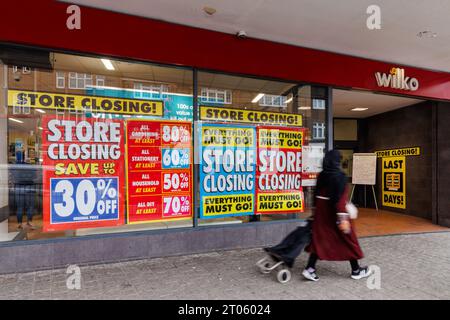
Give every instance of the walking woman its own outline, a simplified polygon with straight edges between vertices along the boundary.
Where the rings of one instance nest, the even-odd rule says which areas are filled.
[[[341,156],[338,150],[331,150],[326,153],[323,162],[323,170],[319,175],[315,192],[314,200],[316,209],[313,217],[312,228],[312,241],[306,249],[310,254],[309,261],[302,275],[307,279],[314,281],[320,280],[316,273],[316,264],[317,260],[339,261],[349,261],[351,266],[351,278],[356,279],[365,278],[371,274],[371,270],[367,267],[360,267],[358,261],[359,259],[363,258],[363,253],[359,245],[352,223],[346,210],[346,205],[348,197],[347,178],[340,168],[340,160]]]

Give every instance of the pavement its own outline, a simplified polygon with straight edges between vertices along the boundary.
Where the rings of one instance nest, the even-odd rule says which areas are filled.
[[[163,299],[225,299],[229,300],[244,299],[256,300],[275,299],[303,300],[308,299],[450,299],[450,232],[374,237],[359,239],[366,256],[362,264],[375,266],[377,275],[368,279],[356,280],[350,279],[350,268],[348,262],[333,262],[319,261],[318,266],[319,282],[309,282],[301,278],[301,272],[307,258],[306,254],[301,254],[292,270],[292,280],[286,284],[278,283],[273,274],[260,274],[254,263],[264,255],[261,249],[247,249],[134,261],[80,267],[80,289],[68,289],[67,284],[77,284],[73,277],[77,274],[66,274],[67,269],[58,269],[0,276],[0,299]]]

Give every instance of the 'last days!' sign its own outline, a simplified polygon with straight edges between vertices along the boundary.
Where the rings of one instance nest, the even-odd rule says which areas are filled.
[[[406,161],[405,157],[390,157],[386,158],[382,158],[382,182],[383,186],[382,193],[382,202],[383,206],[392,207],[402,209],[406,209]]]

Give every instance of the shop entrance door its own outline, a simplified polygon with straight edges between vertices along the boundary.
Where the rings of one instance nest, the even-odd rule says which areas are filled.
[[[333,116],[334,148],[340,151],[342,156],[342,169],[349,178],[349,187],[353,189],[352,176],[354,179],[355,153],[376,153],[376,178],[374,182],[375,202],[371,185],[360,185],[356,187],[352,200],[359,209],[359,217],[356,222],[361,235],[375,235],[434,231],[443,229],[431,223],[432,209],[431,187],[432,183],[431,144],[431,113],[430,102],[409,98],[364,92],[333,89]],[[376,211],[376,201],[380,210]],[[430,121],[423,121],[428,118]]]

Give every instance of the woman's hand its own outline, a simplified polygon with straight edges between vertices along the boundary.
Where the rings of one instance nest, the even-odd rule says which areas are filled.
[[[341,220],[338,225],[338,228],[345,234],[349,234],[351,231],[351,225],[349,221],[347,220]]]

